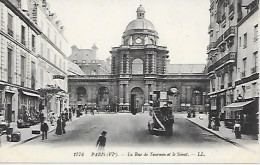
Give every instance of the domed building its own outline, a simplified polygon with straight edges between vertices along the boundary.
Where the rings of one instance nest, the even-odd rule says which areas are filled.
[[[174,96],[171,96],[173,109],[176,111],[185,110],[192,105],[203,109],[203,104],[205,103],[205,99],[203,95],[207,90],[208,86],[208,81],[204,73],[205,65],[189,64],[170,64],[168,58],[169,57],[167,47],[165,46],[158,45],[159,36],[152,22],[145,18],[145,10],[141,5],[137,9],[137,18],[129,23],[123,33],[121,46],[116,47],[112,47],[111,54],[111,74],[107,75],[101,75],[69,76],[70,105],[78,107],[85,105],[88,106],[96,105],[102,109],[109,106],[113,110],[130,112],[134,110],[140,111],[148,109],[149,94],[155,90],[164,91],[170,90],[175,92]]]

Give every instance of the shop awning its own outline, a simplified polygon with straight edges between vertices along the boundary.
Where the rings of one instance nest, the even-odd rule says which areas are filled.
[[[253,102],[253,100],[250,101],[240,102],[233,103],[229,105],[225,106],[225,109],[233,109],[231,110],[235,111],[243,110],[243,107]]]
[[[35,97],[39,97],[41,96],[37,94],[24,91],[23,90],[23,94],[29,96]]]

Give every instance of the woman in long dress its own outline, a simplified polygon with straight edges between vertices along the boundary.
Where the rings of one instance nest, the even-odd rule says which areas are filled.
[[[61,117],[58,117],[56,130],[55,134],[60,135],[62,134],[62,128],[61,121]]]

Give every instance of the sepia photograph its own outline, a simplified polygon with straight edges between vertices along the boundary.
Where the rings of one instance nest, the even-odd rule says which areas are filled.
[[[259,39],[259,0],[0,0],[0,163],[27,163],[94,164],[140,164],[191,163],[195,164],[216,163],[227,164],[232,163],[253,164],[260,163],[259,130]]]

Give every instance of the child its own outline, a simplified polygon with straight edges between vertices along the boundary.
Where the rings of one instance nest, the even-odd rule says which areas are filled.
[[[108,132],[104,131],[101,133],[101,137],[100,135],[97,141],[96,147],[98,147],[98,150],[104,150],[104,148],[106,144],[106,137],[105,137],[107,133]]]

